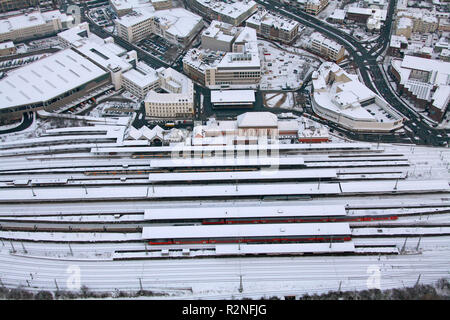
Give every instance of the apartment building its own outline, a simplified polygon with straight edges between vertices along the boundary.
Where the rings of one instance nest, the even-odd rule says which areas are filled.
[[[315,31],[311,36],[310,49],[320,55],[324,57],[333,61],[339,61],[343,59],[345,54],[345,48],[341,45],[334,41],[325,37],[321,34]]]
[[[246,20],[246,26],[254,28],[257,32],[260,35],[267,38],[281,41],[285,43],[290,43],[298,36],[299,23],[293,20],[278,14],[274,14],[269,12],[265,10],[258,10],[258,12]]]

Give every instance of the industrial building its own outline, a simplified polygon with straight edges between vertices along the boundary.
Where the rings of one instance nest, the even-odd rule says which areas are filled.
[[[101,88],[108,87],[113,84],[116,91],[122,87],[122,74],[131,69],[137,62],[137,56],[135,51],[128,52],[114,43],[112,38],[102,39],[94,35],[84,38],[79,35],[80,29],[86,36],[90,32],[82,26],[73,30],[65,31],[59,35],[59,39],[65,39],[63,43],[66,49],[9,72],[6,77],[0,80],[0,113],[3,118],[19,118],[24,112],[44,109],[49,112],[55,109]]]

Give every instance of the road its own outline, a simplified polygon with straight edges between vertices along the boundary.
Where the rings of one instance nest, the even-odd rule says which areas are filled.
[[[393,16],[396,5],[396,0],[391,0],[386,21],[384,26],[381,31],[381,36],[376,40],[376,44],[372,49],[368,50],[356,39],[348,34],[321,20],[302,11],[296,10],[284,4],[271,0],[256,0],[256,2],[267,7],[272,10],[284,15],[308,27],[310,27],[343,45],[352,58],[357,67],[366,86],[375,92],[379,92],[382,97],[394,108],[406,118],[405,125],[408,135],[412,141],[418,144],[425,144],[437,146],[441,146],[450,141],[447,135],[450,131],[449,129],[436,129],[430,126],[424,121],[421,115],[404,104],[392,90],[384,77],[380,66],[377,60],[385,50],[389,43]],[[441,139],[436,135],[442,134]]]

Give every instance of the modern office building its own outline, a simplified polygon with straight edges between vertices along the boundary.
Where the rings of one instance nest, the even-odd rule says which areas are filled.
[[[14,41],[25,40],[55,34],[69,27],[68,23],[72,21],[72,17],[55,10],[55,11],[42,12],[36,11],[19,15],[13,16],[0,20],[0,42],[8,41],[9,40]]]
[[[203,21],[201,17],[182,8],[176,8],[165,10],[156,10],[147,7],[133,10],[115,20],[118,35],[122,38],[130,42],[137,42],[146,38],[152,34],[156,34],[164,38],[173,43],[184,46],[188,44],[193,38],[203,27]]]
[[[159,79],[159,89],[157,90],[153,89],[148,92],[144,100],[145,106],[146,116],[153,118],[188,118],[193,116],[195,112],[194,107],[194,89],[193,82],[186,76],[171,68],[161,68],[157,70],[157,75]]]

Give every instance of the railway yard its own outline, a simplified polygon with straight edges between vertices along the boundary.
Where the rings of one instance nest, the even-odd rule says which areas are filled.
[[[42,137],[0,143],[0,280],[2,286],[37,291],[73,290],[69,280],[73,268],[79,269],[80,283],[93,291],[101,292],[151,290],[182,299],[243,297],[258,298],[267,295],[300,295],[306,293],[322,293],[332,290],[358,290],[368,289],[368,280],[376,269],[380,289],[406,287],[418,282],[429,283],[449,276],[450,268],[450,149],[423,146],[358,143],[295,144],[218,146],[169,146],[153,147],[145,140],[124,140],[126,125],[97,125],[47,130]]]

